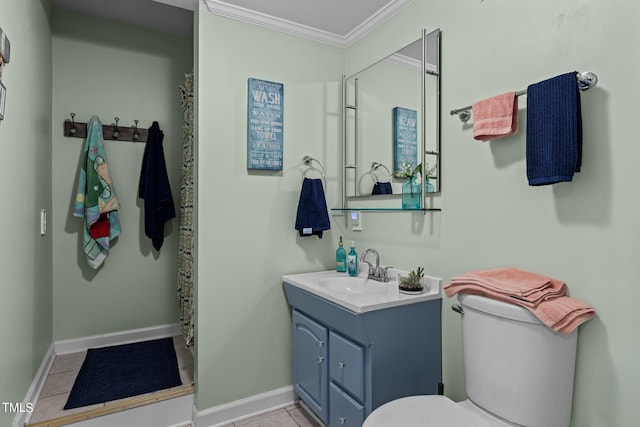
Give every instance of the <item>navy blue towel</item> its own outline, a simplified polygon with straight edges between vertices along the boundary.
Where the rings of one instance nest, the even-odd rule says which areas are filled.
[[[164,223],[175,217],[176,214],[168,177],[162,143],[164,135],[160,129],[158,122],[154,121],[148,132],[147,140],[144,152],[139,185],[138,196],[144,200],[144,209],[145,235],[151,239],[154,248],[159,251],[163,243],[164,237]]]
[[[573,174],[580,171],[582,155],[582,126],[580,96],[577,80],[577,73],[573,71],[529,86],[527,92],[526,158],[527,164],[527,174],[529,185],[533,186],[553,184],[559,182],[572,181]]]
[[[295,229],[299,231],[300,236],[307,236],[316,235],[322,239],[323,231],[330,230],[330,224],[323,187],[322,179],[312,179],[304,177],[299,200],[295,225]]]
[[[390,182],[375,182],[375,183],[372,190],[372,195],[392,194],[392,186]]]

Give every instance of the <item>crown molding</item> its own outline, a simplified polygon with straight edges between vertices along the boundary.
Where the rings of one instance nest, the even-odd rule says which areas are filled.
[[[356,42],[381,25],[410,4],[414,2],[414,0],[392,0],[385,6],[372,15],[351,31],[344,39],[344,47],[348,47]]]
[[[387,5],[368,18],[345,36],[340,35],[277,17],[230,4],[220,0],[202,0],[210,12],[218,15],[290,34],[296,36],[339,47],[348,47],[375,29],[401,10],[413,2],[415,0],[390,0]]]

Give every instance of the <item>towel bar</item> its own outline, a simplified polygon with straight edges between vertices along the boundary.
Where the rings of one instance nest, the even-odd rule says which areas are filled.
[[[579,72],[576,74],[578,87],[581,90],[587,90],[593,87],[597,84],[597,75],[594,73],[586,71],[588,72]],[[472,105],[456,109],[450,111],[450,115],[458,115],[459,119],[463,122],[467,122],[471,117],[471,113]],[[516,92],[516,96],[526,95],[527,90],[521,90]]]

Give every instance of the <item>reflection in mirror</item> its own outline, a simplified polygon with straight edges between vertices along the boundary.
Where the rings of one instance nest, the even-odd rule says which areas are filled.
[[[402,186],[406,179],[396,177],[404,164],[405,169],[413,171],[418,166],[423,166],[424,177],[424,192],[440,192],[439,95],[439,29],[425,36],[425,79],[420,71],[423,63],[423,39],[419,39],[359,72],[344,79],[344,96],[345,107],[343,136],[344,142],[343,153],[344,157],[343,208],[350,199],[374,199],[395,206],[402,193]],[[383,191],[375,183],[387,182]]]
[[[391,180],[393,176],[388,167],[379,162],[373,162],[370,171],[362,176],[368,175],[371,177],[373,184],[371,195],[380,195],[391,194],[393,193]],[[362,192],[362,185],[359,186]]]

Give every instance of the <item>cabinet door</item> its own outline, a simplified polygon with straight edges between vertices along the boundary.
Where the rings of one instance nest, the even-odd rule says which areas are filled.
[[[333,381],[338,384],[360,401],[364,401],[364,350],[361,346],[338,334],[332,331],[330,334],[330,376]]]
[[[293,374],[294,390],[298,395],[316,414],[323,422],[328,423],[328,387],[327,356],[327,345],[328,333],[327,329],[294,309],[293,314],[293,348],[294,370]]]

